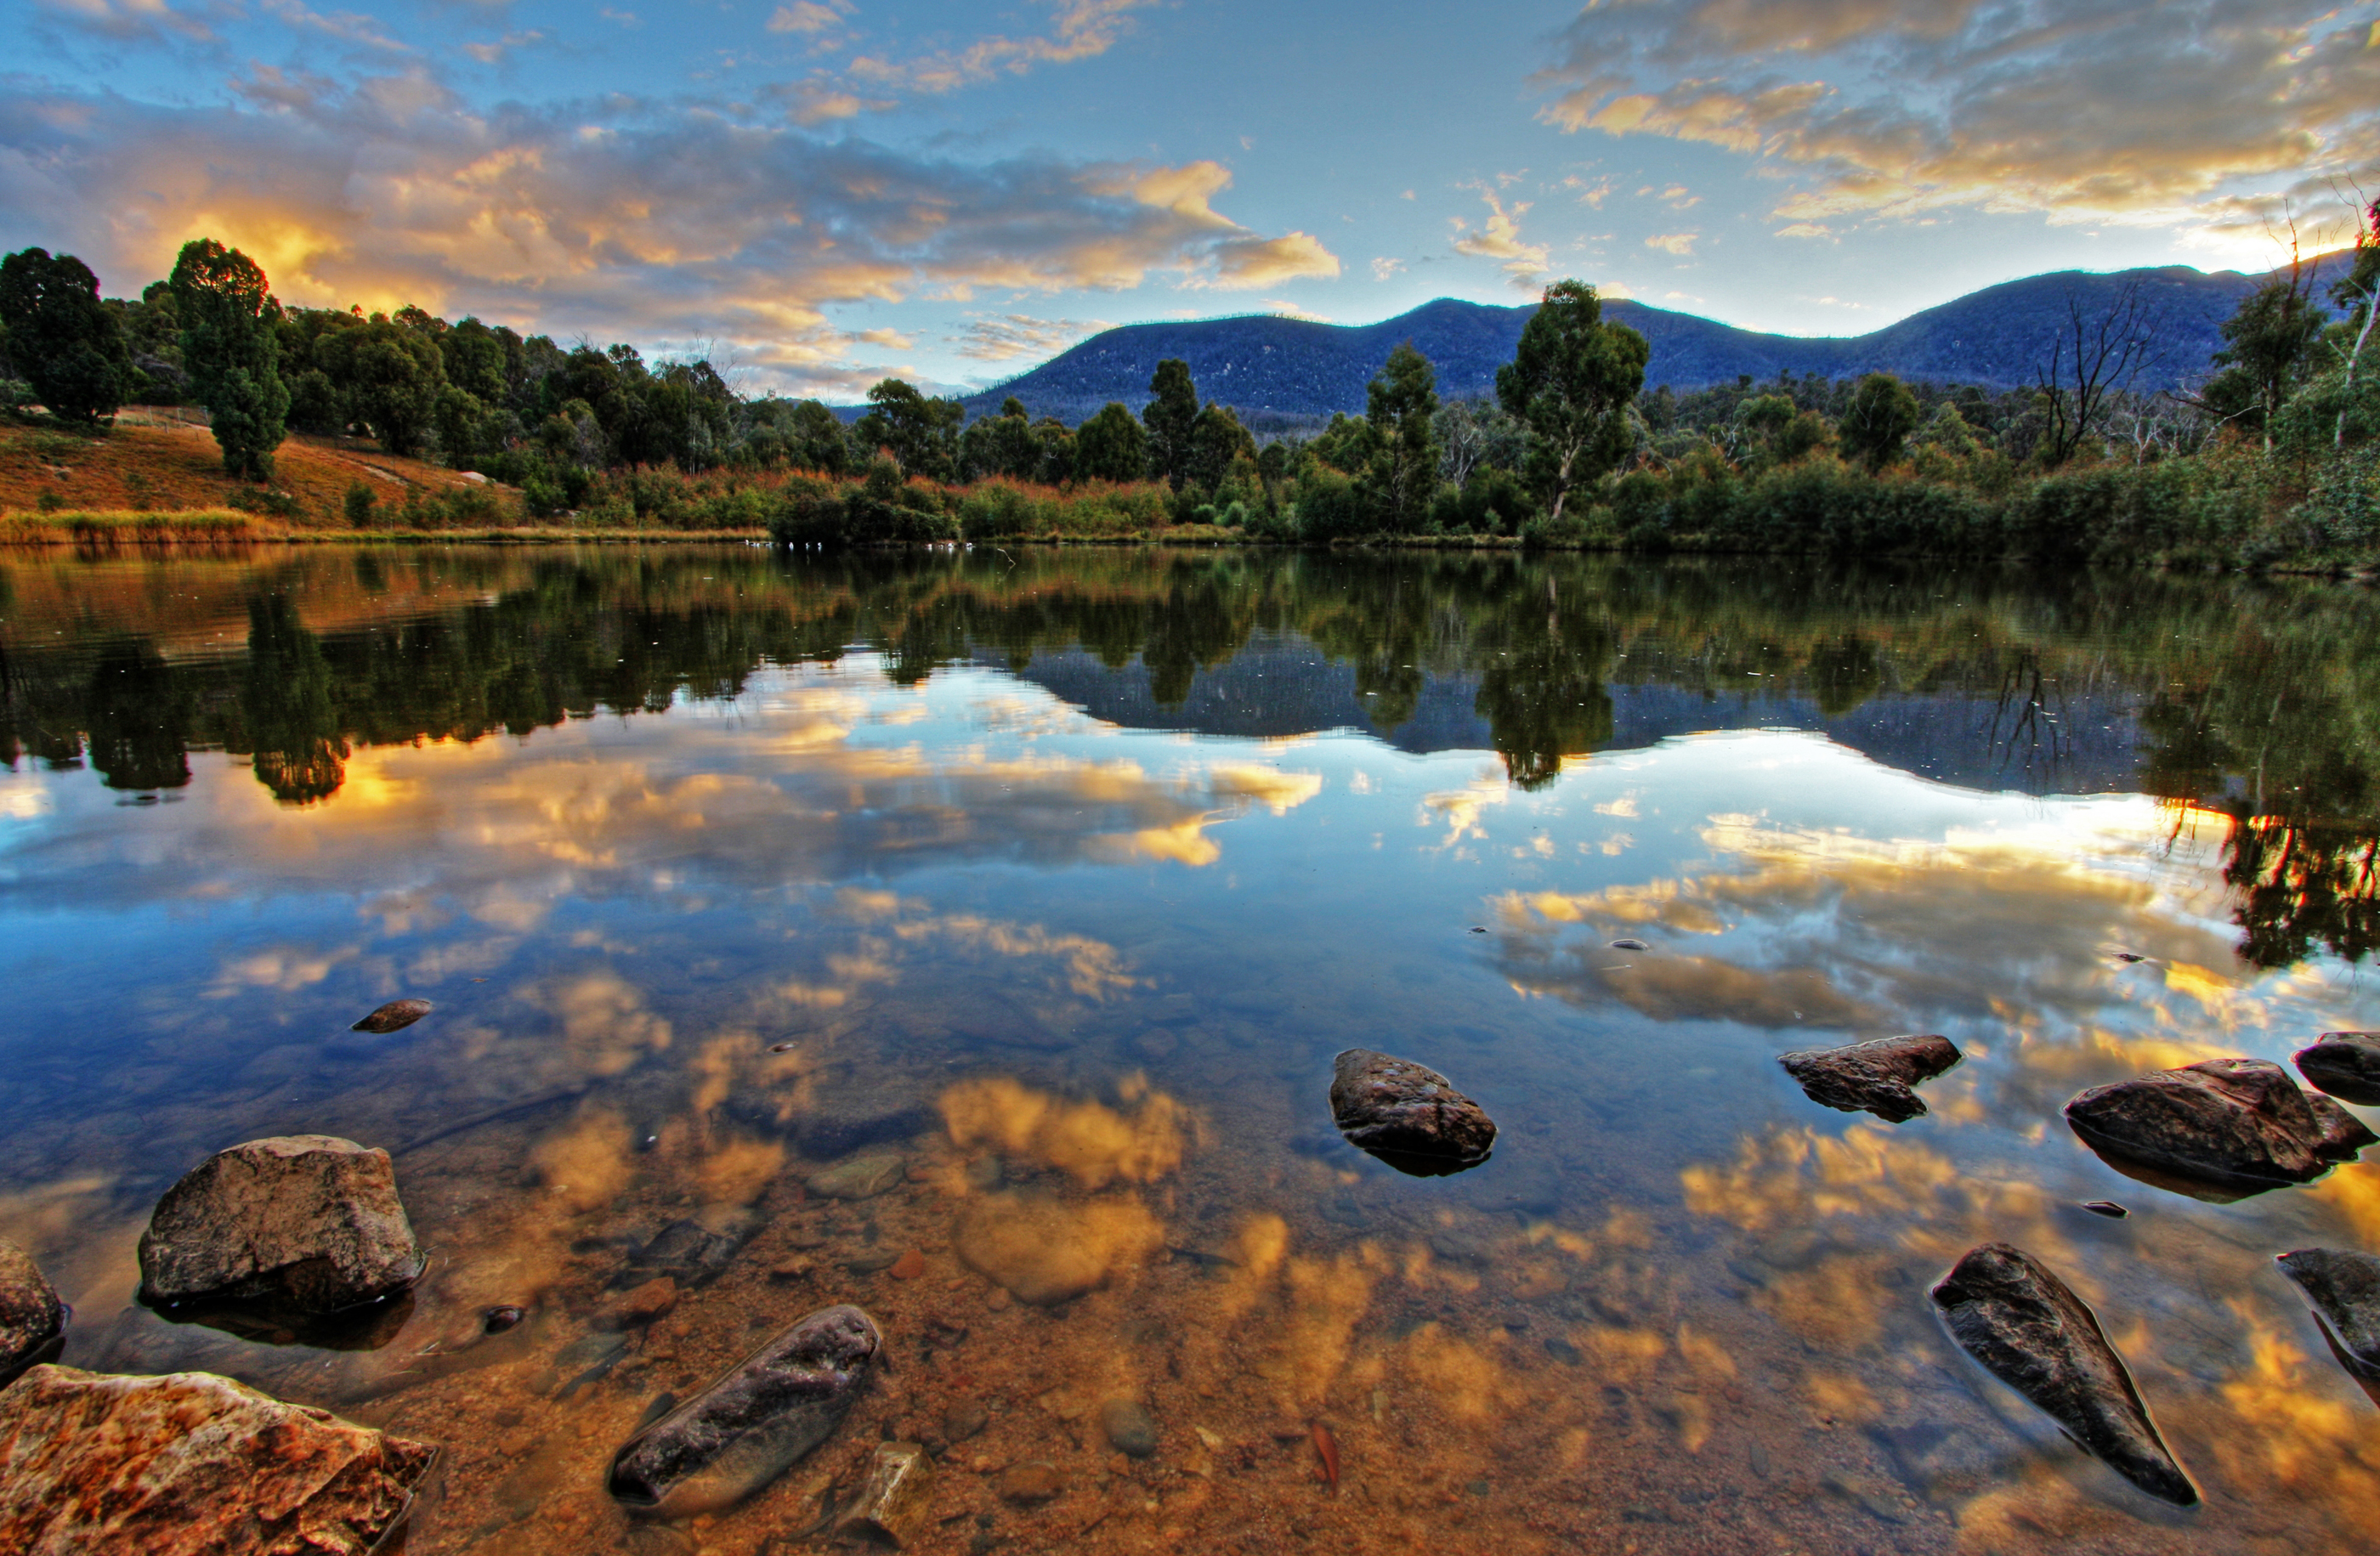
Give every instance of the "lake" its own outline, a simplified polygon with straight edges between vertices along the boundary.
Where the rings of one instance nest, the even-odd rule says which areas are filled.
[[[737,548],[277,549],[131,560],[20,552],[0,561],[1,1233],[31,1251],[75,1309],[65,1360],[104,1371],[211,1370],[446,1448],[407,1551],[790,1550],[880,1439],[923,1441],[940,1455],[927,1550],[2293,1551],[2353,1548],[2380,1493],[2374,1411],[2272,1259],[2289,1248],[2380,1247],[2380,1163],[2225,1204],[2121,1174],[2082,1145],[2058,1111],[2080,1089],[2214,1056],[2287,1058],[2323,1031],[2380,1026],[2366,956],[2380,930],[2380,616],[2347,584],[1739,561],[997,549],[840,561]],[[337,1336],[173,1324],[138,1303],[135,1245],[161,1192],[212,1151],[290,1132],[385,1147],[431,1266],[407,1303]],[[882,1325],[892,1365],[828,1443],[739,1507],[677,1527],[630,1525],[602,1488],[606,1464],[662,1393],[686,1396],[794,1319],[842,1300]],[[2137,1493],[1949,1341],[1926,1293],[1964,1250],[1995,1240],[2026,1248],[2089,1301],[2204,1504],[2182,1513]],[[1361,1045],[1439,1069],[1499,1125],[1493,1157],[1469,1172],[1415,1177],[1353,1149],[1331,1125],[1332,1056]],[[1902,1124],[1818,1106],[1776,1064],[1779,1054],[1894,1033],[1944,1033],[1965,1054]],[[1156,1452],[1118,1453],[1101,1424],[1113,1400],[1147,1407]],[[432,1013],[385,1037],[348,1026],[401,995]],[[1038,1464],[1049,1498],[1003,1497],[1003,1474]],[[483,1339],[492,1306],[528,1317]]]

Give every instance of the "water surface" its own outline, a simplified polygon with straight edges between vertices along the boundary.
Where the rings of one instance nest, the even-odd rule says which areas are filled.
[[[2077,1143],[2058,1111],[2079,1088],[2206,1056],[2286,1057],[2321,1031],[2380,1025],[2369,978],[2380,808],[2380,631],[2360,589],[2174,578],[1578,560],[989,552],[835,563],[684,548],[274,551],[149,561],[22,553],[0,563],[1,1232],[34,1251],[77,1310],[66,1360],[109,1370],[212,1369],[450,1449],[408,1551],[754,1550],[797,1537],[886,1435],[941,1448],[932,1550],[1923,1551],[2301,1551],[2359,1543],[2380,1484],[2374,1414],[2271,1260],[2292,1247],[2380,1245],[2380,1164],[2226,1206],[2123,1177]],[[159,1192],[214,1149],[291,1131],[386,1146],[433,1267],[407,1308],[336,1345],[166,1323],[135,1304],[135,1243]],[[832,1300],[858,1301],[886,1328],[896,1366],[827,1446],[738,1510],[675,1530],[632,1529],[601,1490],[604,1463],[660,1393],[687,1393],[784,1323]],[[2206,1505],[2180,1514],[2133,1493],[1948,1344],[1925,1293],[1963,1250],[1989,1239],[2029,1248],[2091,1300]],[[1403,1176],[1339,1141],[1325,1102],[1334,1053],[1376,1046],[1445,1070],[1502,1128],[1488,1164],[1448,1178]],[[1901,1126],[1819,1109],[1772,1062],[1779,1052],[1900,1031],[1943,1031],[1968,1055]],[[978,1270],[1018,1247],[1102,1284],[1052,1308],[1016,1301]],[[674,1306],[612,1337],[656,1237],[678,1224]],[[902,1181],[856,1202],[808,1192],[820,1170],[892,1152]],[[1114,1455],[1098,1406],[1142,1399],[1160,1427],[1154,1458]],[[999,1470],[1052,1464],[1066,1490],[1038,1508],[1000,1501]],[[345,1029],[400,995],[436,1010],[388,1038]],[[480,1342],[478,1314],[508,1303],[533,1317]],[[1319,1478],[1314,1422],[1342,1455],[1336,1492]]]

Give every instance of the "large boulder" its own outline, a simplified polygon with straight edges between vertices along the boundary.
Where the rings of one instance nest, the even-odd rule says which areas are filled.
[[[67,1309],[30,1257],[12,1242],[0,1238],[0,1387],[31,1366],[53,1358],[61,1347]]]
[[[2336,1354],[2353,1375],[2365,1383],[2380,1383],[2380,1259],[2362,1252],[2307,1248],[2278,1256],[2276,1262],[2306,1297]]]
[[[2198,1493],[2157,1432],[2120,1357],[2109,1346],[2091,1309],[2050,1271],[2022,1250],[2004,1244],[1985,1244],[1968,1252],[1931,1294],[1952,1337],[1982,1367],[2048,1415],[2077,1443],[2150,1495],[2182,1507],[2197,1504]]]
[[[883,1339],[873,1321],[856,1306],[837,1305],[811,1314],[778,1334],[694,1397],[674,1408],[634,1436],[616,1453],[606,1482],[613,1497],[632,1513],[673,1520],[730,1506],[764,1486],[832,1434],[849,1410],[882,1352]]]
[[[186,1175],[163,1196],[138,1247],[144,1298],[162,1307],[197,1301],[270,1301],[309,1314],[334,1312],[396,1294],[417,1280],[425,1263],[396,1188],[389,1153],[333,1137],[308,1135],[256,1140],[217,1153]]]
[[[1335,1125],[1351,1143],[1408,1171],[1447,1172],[1475,1164],[1488,1157],[1497,1135],[1496,1126],[1478,1104],[1455,1089],[1448,1078],[1421,1065],[1369,1049],[1342,1051],[1336,1057],[1330,1096]]]
[[[286,1404],[226,1379],[199,1372],[146,1378],[103,1375],[42,1364],[0,1393],[0,1550],[34,1556],[139,1551],[143,1556],[219,1556],[231,1551],[269,1556],[362,1556],[377,1549],[407,1514],[414,1490],[436,1455],[432,1447],[346,1422],[323,1411]]]
[[[1781,1055],[1779,1062],[1813,1101],[1842,1112],[1866,1111],[1894,1124],[1927,1113],[1926,1105],[1912,1088],[1956,1066],[1963,1056],[1950,1041],[1938,1033],[1882,1038],[1830,1049]]]
[[[2069,1101],[2064,1115],[2083,1141],[2104,1154],[2227,1189],[2250,1192],[2313,1180],[2359,1150],[2352,1134],[2362,1127],[2331,1104],[2322,1113],[2279,1066],[2255,1058],[2208,1061],[2086,1090]]]
[[[2334,1097],[2361,1105],[2380,1105],[2380,1033],[2340,1031],[2322,1034],[2313,1045],[2297,1052],[2293,1060],[2309,1083]]]

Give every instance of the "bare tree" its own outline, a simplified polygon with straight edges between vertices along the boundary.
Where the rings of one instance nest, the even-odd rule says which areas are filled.
[[[2142,378],[2162,367],[2172,350],[2163,310],[2145,294],[2139,277],[2126,278],[2106,307],[2094,310],[2079,287],[2070,285],[2065,296],[2067,318],[2053,342],[2048,360],[2036,364],[2035,374],[2046,422],[2042,441],[2047,464],[2054,466],[2067,463],[2099,426],[2113,397],[2129,397]]]

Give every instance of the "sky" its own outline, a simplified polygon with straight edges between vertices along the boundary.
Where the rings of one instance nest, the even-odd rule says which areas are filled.
[[[285,303],[431,311],[730,364],[744,388],[850,399],[887,374],[946,392],[989,387],[1110,324],[1268,312],[1366,324],[1439,296],[1517,304],[1564,276],[1654,305],[1782,333],[1860,334],[1986,284],[2047,271],[2170,264],[2260,270],[2287,260],[2292,218],[2309,251],[2338,242],[2352,191],[2380,194],[2380,0],[2337,6],[2274,0],[1513,0],[1485,6],[1334,0],[393,0],[369,10],[313,9],[303,0],[0,0],[0,251],[37,245],[82,257],[111,295],[137,295],[192,236],[212,235],[257,258]]]

